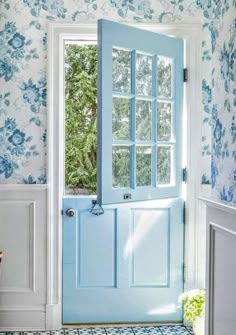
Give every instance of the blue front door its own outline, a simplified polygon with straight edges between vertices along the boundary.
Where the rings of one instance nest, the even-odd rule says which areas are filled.
[[[183,46],[182,41],[110,22],[102,20],[99,24],[99,59],[98,162],[98,191],[99,201],[103,207],[104,213],[100,215],[95,211],[91,210],[97,197],[83,196],[63,196],[63,323],[146,322],[159,322],[182,321],[182,311],[178,307],[178,298],[183,290],[183,247],[184,223],[183,212],[184,202],[181,196],[181,182],[182,168],[181,161],[183,84],[182,80],[183,60]]]

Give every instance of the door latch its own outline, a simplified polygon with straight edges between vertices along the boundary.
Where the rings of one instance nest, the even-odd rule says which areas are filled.
[[[132,195],[129,193],[125,193],[123,196],[124,201],[125,200],[129,200],[132,199]]]
[[[76,211],[72,208],[70,208],[66,210],[66,215],[70,217],[73,217],[76,213]]]

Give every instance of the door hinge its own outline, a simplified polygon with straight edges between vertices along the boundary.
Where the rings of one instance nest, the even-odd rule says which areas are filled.
[[[187,167],[183,168],[182,175],[183,180],[186,184],[187,180],[187,168],[185,168]]]
[[[184,201],[183,210],[183,224],[187,223],[186,222],[186,204]]]
[[[183,264],[183,280],[184,284],[186,280],[186,266],[187,265]]]
[[[185,68],[183,70],[183,80],[184,82],[188,82],[188,70],[189,69]]]

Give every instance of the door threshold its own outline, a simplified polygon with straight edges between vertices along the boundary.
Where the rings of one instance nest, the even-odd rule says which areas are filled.
[[[117,322],[113,323],[88,323],[68,324],[64,324],[63,323],[62,328],[88,328],[95,327],[93,328],[99,327],[97,328],[104,327],[102,328],[115,327],[131,327],[144,326],[142,327],[151,326],[166,326],[183,325],[183,322],[130,322],[126,323],[120,322]]]

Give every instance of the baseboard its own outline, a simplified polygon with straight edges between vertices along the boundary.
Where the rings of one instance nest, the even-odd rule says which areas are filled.
[[[46,330],[58,330],[62,328],[62,308],[61,304],[49,304],[47,305],[46,306]]]
[[[31,310],[22,310],[24,309],[14,310],[15,309],[10,310],[9,308],[5,310],[2,309],[0,312],[0,332],[24,331],[29,330],[33,331],[36,330],[45,330],[45,311],[38,311],[34,309],[30,311]]]

